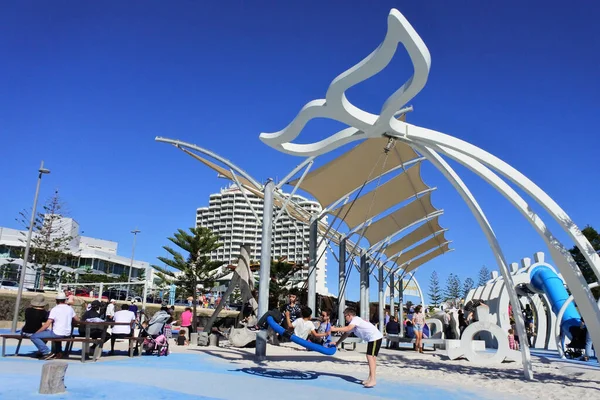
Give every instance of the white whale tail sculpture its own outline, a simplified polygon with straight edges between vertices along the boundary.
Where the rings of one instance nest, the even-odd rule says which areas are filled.
[[[273,133],[262,133],[259,138],[266,144],[282,152],[299,156],[315,156],[320,155],[352,141],[378,136],[389,130],[390,122],[406,104],[420,92],[427,82],[430,66],[430,53],[422,39],[402,14],[393,8],[388,15],[388,28],[385,38],[378,48],[363,60],[334,79],[328,88],[325,99],[314,100],[306,104],[292,122],[281,131]],[[384,102],[380,115],[373,114],[354,106],[346,97],[345,92],[357,84],[364,81],[380,72],[389,64],[396,52],[399,44],[403,44],[409,55],[414,68],[414,74]],[[299,135],[306,124],[314,118],[329,118],[350,126],[323,140],[308,144],[290,143]]]

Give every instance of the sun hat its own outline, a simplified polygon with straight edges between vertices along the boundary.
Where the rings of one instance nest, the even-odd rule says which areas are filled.
[[[57,300],[66,300],[66,296],[65,293],[61,292],[57,294],[56,299]]]
[[[30,305],[33,307],[43,307],[47,305],[44,295],[40,294],[36,294],[32,300],[31,301]]]

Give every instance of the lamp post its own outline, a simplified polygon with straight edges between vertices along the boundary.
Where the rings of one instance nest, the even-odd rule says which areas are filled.
[[[130,232],[134,234],[134,237],[133,244],[129,272],[128,279],[128,283],[130,283],[131,279],[132,272],[134,259],[135,250],[137,234],[141,232],[140,230],[136,229],[135,229]],[[127,285],[127,298],[129,297],[129,293],[130,285]]]
[[[25,248],[19,282],[19,286],[16,300],[11,329],[11,333],[15,333],[16,331],[20,306],[24,284],[25,277],[27,270],[27,264],[30,250],[31,240],[35,218],[42,176],[44,174],[49,174],[50,170],[44,168],[44,163],[42,160],[38,172],[39,172],[33,204]]]

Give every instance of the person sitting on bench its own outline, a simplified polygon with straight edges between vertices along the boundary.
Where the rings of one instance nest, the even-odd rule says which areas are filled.
[[[45,339],[62,338],[67,338],[71,336],[72,330],[72,321],[79,321],[72,307],[66,304],[67,297],[62,292],[57,294],[56,299],[56,306],[51,309],[48,319],[37,332],[33,334],[30,338],[33,343],[41,354],[42,359],[47,360],[62,357],[62,352],[60,342],[55,343],[54,352],[51,352],[44,342]]]
[[[21,335],[25,337],[29,337],[38,331],[41,327],[48,319],[48,312],[46,309],[47,303],[45,299],[43,294],[36,294],[36,296],[31,300],[30,307],[25,310],[25,324],[21,330]]]
[[[127,304],[123,304],[120,311],[116,312],[114,315],[114,323],[127,323],[130,325],[116,325],[112,327],[111,344],[111,350],[109,354],[112,355],[114,354],[114,347],[116,339],[120,339],[129,337],[133,336],[133,328],[135,324],[137,318],[133,311],[129,311],[129,307]],[[137,353],[137,346],[136,351]]]
[[[101,302],[95,299],[90,306],[90,310],[86,311],[82,316],[82,320],[88,322],[104,322],[104,319],[101,318],[100,310],[101,306]],[[104,333],[105,337],[104,342],[108,341],[112,337],[107,331],[106,333],[104,329],[92,326],[90,330],[90,338],[95,339],[100,339]],[[86,333],[86,329],[80,326],[79,331],[79,336],[85,337]],[[89,350],[90,354],[94,352],[96,348],[96,344],[93,344]]]

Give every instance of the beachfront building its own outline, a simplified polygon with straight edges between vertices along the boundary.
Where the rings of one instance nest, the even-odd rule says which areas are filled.
[[[48,270],[58,271],[59,274],[75,272],[101,274],[117,277],[123,275],[129,275],[129,270],[131,263],[131,259],[117,254],[118,246],[117,242],[94,238],[81,235],[78,223],[71,218],[62,217],[53,221],[61,228],[52,228],[59,234],[65,233],[71,238],[64,256],[57,265],[51,265]],[[22,258],[27,231],[19,230],[0,226],[0,278],[4,281],[18,282],[23,263]],[[151,284],[154,276],[153,270],[146,261],[133,260],[132,280],[136,280],[141,276]],[[34,288],[40,277],[39,271],[35,267],[35,259],[27,265],[25,280],[25,288]]]
[[[262,219],[263,200],[249,191],[244,192],[253,208],[251,209],[238,186],[233,185],[209,196],[209,206],[198,208],[196,214],[196,226],[208,227],[219,236],[223,246],[211,254],[211,259],[225,262],[225,265],[235,265],[239,256],[239,251],[242,244],[250,244],[250,256],[252,261],[260,260],[261,242],[261,224],[256,220],[253,211]],[[309,238],[309,227],[291,219],[284,213],[279,219],[273,229],[272,246],[272,255],[274,259],[286,258],[288,262],[302,263],[308,266],[309,254],[308,242]],[[322,255],[318,261],[316,278],[317,282],[317,292],[324,295],[328,294],[326,279],[326,271],[327,259],[325,249],[327,244],[323,242],[318,250],[318,255]],[[312,212],[317,212],[321,210],[320,204],[295,194],[292,200],[301,207]],[[304,269],[296,273],[294,278],[295,286],[302,286],[308,277],[308,268]],[[280,212],[277,208],[274,215]],[[319,236],[318,243],[322,242]]]

